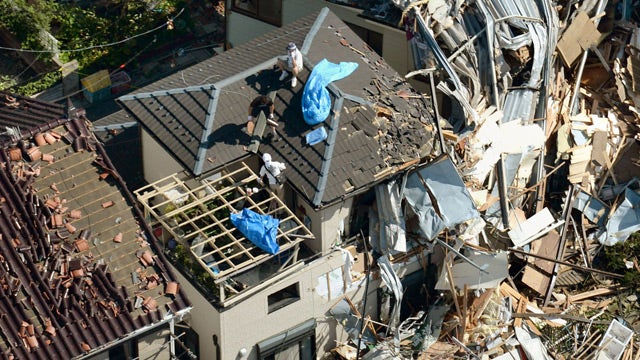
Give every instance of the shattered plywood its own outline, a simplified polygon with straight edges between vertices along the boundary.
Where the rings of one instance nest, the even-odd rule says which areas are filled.
[[[592,46],[597,44],[601,35],[598,31],[594,23],[585,12],[579,12],[564,32],[557,45],[557,48],[565,64],[570,68],[584,50],[588,50]]]
[[[550,261],[539,258],[530,258],[528,264],[525,268],[522,279],[523,283],[542,295],[546,295],[550,282],[550,277],[553,273],[554,263]],[[560,241],[560,236],[557,231],[553,230],[544,236],[531,242],[531,247],[530,252],[539,255],[550,258],[554,258],[558,252],[558,248]]]

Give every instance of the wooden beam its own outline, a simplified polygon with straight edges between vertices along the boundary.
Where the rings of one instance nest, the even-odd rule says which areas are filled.
[[[579,265],[573,264],[568,262],[562,261],[532,253],[530,253],[514,248],[508,248],[508,250],[514,252],[528,256],[531,256],[556,263],[557,264],[568,266],[574,268],[588,272],[593,272],[616,278],[623,278],[624,275],[609,272],[601,270],[594,268],[590,268]]]
[[[572,303],[587,299],[594,297],[608,295],[616,293],[621,290],[619,287],[610,287],[606,288],[600,288],[585,292],[573,295],[569,295],[567,299],[569,303]]]

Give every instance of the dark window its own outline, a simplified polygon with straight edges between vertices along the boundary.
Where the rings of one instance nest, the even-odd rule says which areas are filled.
[[[138,357],[138,352],[137,339],[133,339],[115,346],[109,349],[109,360],[125,360],[134,359]]]
[[[349,27],[355,33],[368,45],[379,55],[382,56],[383,44],[383,34],[379,33],[351,23],[345,22]]]
[[[199,335],[187,324],[182,322],[175,325],[176,341],[175,339],[176,347],[176,360],[190,360],[199,358]]]
[[[272,354],[260,357],[260,360],[276,360],[280,359],[303,360],[311,360],[315,359],[315,340],[313,335],[309,335],[297,341],[281,347]]]
[[[282,0],[233,0],[232,10],[237,12],[260,20],[276,26],[282,26]]]
[[[295,283],[284,288],[268,296],[268,313],[271,313],[292,303],[300,299],[299,283]]]
[[[312,360],[316,359],[315,335],[315,320],[311,319],[283,333],[279,334],[257,344],[258,350],[258,358],[261,360],[276,360],[280,359],[303,360]]]

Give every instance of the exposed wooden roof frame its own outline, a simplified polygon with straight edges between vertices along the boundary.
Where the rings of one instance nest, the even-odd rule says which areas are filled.
[[[260,214],[284,213],[281,221],[292,225],[287,229],[279,228],[277,237],[281,254],[291,249],[292,256],[283,265],[296,263],[299,243],[308,238],[313,238],[312,234],[284,203],[272,193],[265,200],[257,201],[247,195],[246,188],[256,186],[258,177],[246,164],[242,163],[239,168],[224,174],[214,180],[201,180],[198,186],[190,188],[178,174],[173,174],[135,191],[138,200],[144,207],[146,213],[162,224],[165,229],[191,250],[191,253],[197,261],[217,282],[221,282],[232,276],[250,269],[270,259],[274,256],[263,251],[243,236],[232,224],[227,214],[234,213],[239,202],[245,201],[244,207]],[[177,190],[179,195],[172,199],[164,195],[173,190]],[[221,211],[228,211],[222,219],[215,216]],[[154,204],[151,200],[160,196],[163,200]],[[176,207],[165,213],[163,210],[171,205]],[[278,204],[275,208],[268,209],[271,202]],[[175,203],[176,198],[180,199],[185,198],[184,202]],[[185,227],[191,229],[189,233],[183,232]],[[199,237],[205,240],[194,242]]]

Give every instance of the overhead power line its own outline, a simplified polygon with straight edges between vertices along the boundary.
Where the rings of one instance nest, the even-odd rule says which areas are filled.
[[[183,7],[175,17],[169,18],[166,22],[161,25],[149,30],[118,41],[106,44],[96,45],[90,46],[83,48],[78,49],[52,50],[35,50],[15,48],[5,47],[0,46],[0,50],[5,50],[21,52],[34,53],[75,52],[79,52],[98,48],[102,48],[109,47],[121,44],[156,31],[165,27],[172,31],[173,27],[173,22],[177,17],[181,15],[184,10]]]

